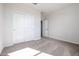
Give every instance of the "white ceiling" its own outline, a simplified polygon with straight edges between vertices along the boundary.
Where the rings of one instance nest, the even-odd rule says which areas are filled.
[[[67,6],[71,4],[72,3],[39,3],[36,5],[35,5],[31,3],[28,5],[30,5],[39,10],[47,13],[53,11],[60,9]]]

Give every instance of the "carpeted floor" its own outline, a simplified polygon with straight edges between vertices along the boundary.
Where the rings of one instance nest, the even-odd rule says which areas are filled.
[[[13,45],[13,46],[8,47],[4,48],[1,54],[1,56],[8,56],[8,52],[9,53],[23,49],[28,47],[39,51],[53,56],[79,56],[79,45],[74,44],[65,42],[63,41],[61,41],[49,38],[43,38],[40,40],[35,40],[21,43]],[[27,53],[26,51],[25,53]],[[38,54],[39,54],[39,53],[38,52]]]

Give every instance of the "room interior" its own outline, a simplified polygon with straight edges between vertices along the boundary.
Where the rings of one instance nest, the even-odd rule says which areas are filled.
[[[0,3],[0,56],[79,56],[79,35],[78,37],[79,33],[79,22],[78,24],[79,20],[78,21],[79,17],[79,3]]]

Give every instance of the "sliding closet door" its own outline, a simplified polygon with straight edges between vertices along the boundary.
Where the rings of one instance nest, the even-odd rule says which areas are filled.
[[[40,16],[38,13],[37,15],[33,13],[34,14],[30,13],[17,13],[13,14],[13,39],[14,43],[18,43],[32,40],[36,40],[40,39]],[[39,15],[39,16],[38,17],[38,15]]]
[[[24,25],[25,23],[24,28],[24,36],[25,40],[24,38],[25,41],[29,41],[34,39],[34,32],[35,34],[34,25],[35,27],[34,23],[35,21],[33,20],[35,20],[33,15],[29,13],[28,13],[24,15]]]
[[[13,39],[14,43],[24,42],[24,15],[20,14],[14,14],[13,17]]]
[[[36,35],[35,35],[37,31],[36,29],[35,29],[37,25],[38,28],[37,24],[35,22],[35,17],[31,14],[14,14],[13,17],[13,39],[14,43],[18,43],[27,41],[34,40],[36,37]],[[36,24],[36,25],[35,25],[35,24]]]
[[[40,39],[40,32],[41,34],[40,29],[41,29],[40,26],[40,14],[30,13],[28,13],[24,15],[24,19],[25,17],[24,22],[25,26],[24,24],[25,28],[24,26],[24,36],[25,40],[24,38],[25,41],[36,40]]]

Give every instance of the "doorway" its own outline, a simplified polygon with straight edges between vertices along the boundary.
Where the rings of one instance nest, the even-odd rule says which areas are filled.
[[[48,20],[45,20],[41,21],[41,36],[44,37],[48,37]]]

